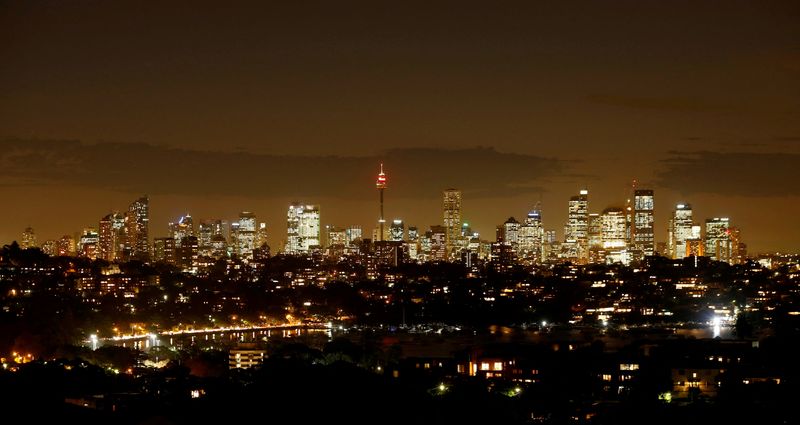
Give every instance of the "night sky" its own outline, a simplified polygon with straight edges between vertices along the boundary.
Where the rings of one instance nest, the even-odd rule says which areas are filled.
[[[697,220],[729,215],[752,251],[800,249],[800,1],[613,1],[499,2],[261,1],[28,1],[0,1],[0,200],[0,242],[18,239],[26,225],[34,226],[41,241],[96,225],[102,216],[147,192],[152,198],[151,236],[167,235],[167,222],[187,212],[198,218],[235,218],[240,210],[252,210],[269,225],[273,247],[285,234],[285,206],[294,200],[321,204],[323,224],[359,224],[370,230],[379,216],[374,178],[382,161],[389,177],[386,214],[422,228],[441,223],[441,190],[449,186],[464,189],[464,216],[486,239],[494,238],[494,226],[514,214],[519,220],[541,199],[545,226],[562,232],[569,196],[588,185],[591,212],[623,204],[633,177],[656,192],[656,241],[665,241],[667,217],[676,202],[691,202]]]

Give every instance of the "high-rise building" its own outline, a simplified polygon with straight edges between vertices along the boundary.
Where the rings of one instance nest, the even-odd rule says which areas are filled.
[[[462,194],[460,190],[451,188],[443,191],[443,224],[446,234],[446,249],[449,254],[458,244],[460,236],[462,224]]]
[[[58,241],[54,240],[47,240],[43,242],[41,249],[43,253],[50,256],[58,256]]]
[[[346,229],[331,225],[325,225],[325,248],[338,247],[343,247],[348,244],[347,239],[347,233]]]
[[[447,246],[447,237],[448,227],[435,225],[430,227],[430,229],[427,233],[425,238],[429,240],[428,252],[429,254],[428,261],[447,261],[448,257]]]
[[[125,233],[125,219],[123,214],[117,212],[113,212],[100,219],[99,226],[99,250],[98,257],[106,261],[111,262],[121,258],[124,249]]]
[[[403,221],[399,219],[394,219],[390,227],[390,241],[401,241],[405,240],[405,226]]]
[[[226,254],[228,245],[225,236],[226,222],[217,218],[212,220],[205,220],[200,223],[197,230],[198,246],[198,255],[204,257],[221,258]]]
[[[33,248],[37,247],[37,240],[36,235],[32,227],[28,227],[23,230],[20,246],[21,249]]]
[[[627,247],[626,228],[626,222],[625,211],[621,208],[606,208],[601,215],[602,229],[601,227],[602,241],[602,247],[607,250],[612,249],[623,249]]]
[[[176,246],[174,238],[170,237],[160,237],[154,239],[153,257],[152,257],[154,262],[161,262],[169,264],[176,264]]]
[[[318,205],[306,205],[295,203],[289,206],[287,217],[287,241],[285,249],[286,253],[295,255],[300,254],[308,254],[312,247],[320,246],[320,210]]]
[[[713,260],[731,262],[732,247],[730,233],[730,225],[729,218],[725,217],[706,218],[705,225],[705,255],[712,258]]]
[[[498,230],[497,239],[498,242],[506,242],[516,251],[518,248],[519,240],[519,236],[521,225],[514,217],[509,217]]]
[[[260,222],[258,228],[256,232],[255,245],[257,248],[261,248],[268,244],[268,237],[267,226],[265,222]]]
[[[185,236],[180,247],[176,247],[176,260],[177,266],[181,268],[185,272],[192,273],[196,273],[197,271],[199,260],[199,249],[198,238],[195,236]]]
[[[97,258],[99,251],[99,235],[96,229],[92,228],[85,228],[79,239],[78,248],[78,254],[83,257],[89,258],[93,260]]]
[[[669,225],[669,244],[668,248],[671,257],[675,259],[681,259],[687,257],[686,242],[689,239],[693,239],[693,233],[692,229],[693,225],[692,209],[689,204],[678,204],[675,209]]]
[[[362,239],[362,226],[354,225],[347,228],[345,232],[346,240],[346,245],[350,245],[356,241]]]
[[[73,237],[69,235],[65,235],[59,239],[58,243],[57,250],[59,256],[73,256],[75,253],[75,241]]]
[[[253,212],[242,211],[239,216],[236,240],[236,252],[240,257],[246,261],[253,260],[253,251],[255,247],[256,233],[256,216]]]
[[[527,216],[520,228],[519,235],[519,245],[520,257],[529,262],[537,264],[543,260],[543,251],[544,229],[542,223],[541,211],[538,205],[526,215]]]
[[[643,256],[650,256],[655,255],[654,222],[654,194],[653,190],[645,189],[636,189],[634,193],[633,218],[632,222],[631,235],[632,244],[634,248],[642,252]]]
[[[576,254],[578,259],[585,260],[588,255],[588,190],[582,189],[579,194],[570,198],[568,212],[568,221],[565,230],[565,242],[576,244]]]
[[[127,258],[142,261],[148,261],[150,257],[149,226],[149,199],[146,195],[131,203],[125,217],[125,251]]]
[[[603,218],[601,214],[595,213],[590,213],[588,216],[588,232],[587,237],[588,241],[588,245],[590,249],[595,248],[601,248],[603,244]]]
[[[190,236],[195,236],[195,231],[192,217],[188,214],[180,217],[178,221],[169,223],[170,236],[173,238],[177,247],[181,247],[183,238]]]
[[[385,237],[385,230],[384,207],[384,190],[386,189],[388,181],[386,176],[383,170],[383,165],[381,162],[380,170],[376,182],[376,187],[379,192],[380,210],[379,225],[378,236],[375,240],[383,241]]]
[[[731,244],[731,248],[732,252],[730,260],[731,264],[742,264],[746,262],[747,256],[747,247],[745,243],[741,240],[741,233],[739,227],[730,227],[729,232]]]

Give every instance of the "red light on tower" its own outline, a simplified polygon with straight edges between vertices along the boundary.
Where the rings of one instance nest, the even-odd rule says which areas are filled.
[[[385,174],[383,170],[383,164],[381,164],[380,172],[379,172],[376,183],[376,187],[379,189],[385,189],[387,184],[387,179]]]

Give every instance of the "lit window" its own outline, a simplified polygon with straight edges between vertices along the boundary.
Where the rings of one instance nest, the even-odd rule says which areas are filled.
[[[500,371],[504,370],[503,369],[503,363],[501,362],[495,362],[494,365],[493,370]]]
[[[481,369],[482,371],[486,371],[490,370],[490,364],[488,362],[485,362],[481,363]]]

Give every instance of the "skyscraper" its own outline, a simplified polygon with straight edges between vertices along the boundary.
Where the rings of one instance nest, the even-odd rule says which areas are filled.
[[[680,259],[687,256],[686,241],[693,238],[693,233],[692,229],[693,225],[692,210],[690,204],[678,204],[673,212],[673,216],[670,221],[669,230],[669,245],[668,247],[671,257],[675,259]]]
[[[37,239],[33,227],[27,227],[23,232],[21,241],[20,246],[21,249],[25,249],[37,247]]]
[[[348,227],[345,231],[346,245],[349,245],[356,241],[361,239],[363,231],[361,226],[355,225]]]
[[[236,251],[240,258],[248,261],[253,259],[253,251],[255,247],[256,231],[256,217],[254,213],[246,211],[242,211],[239,216],[238,227],[236,238]]]
[[[180,217],[178,221],[169,223],[170,236],[175,240],[176,247],[181,247],[183,238],[190,236],[195,236],[195,231],[193,223],[193,219],[191,215],[187,214],[181,217]]]
[[[124,247],[125,235],[125,218],[123,214],[117,212],[113,212],[100,219],[99,226],[99,239],[98,246],[99,250],[98,255],[100,259],[110,262],[121,258]]]
[[[733,250],[731,245],[730,228],[729,218],[725,217],[706,218],[705,225],[705,255],[715,260],[720,261],[731,262],[731,255]]]
[[[575,253],[578,259],[586,260],[588,253],[588,190],[584,189],[577,195],[570,198],[568,212],[568,221],[565,230],[565,242],[570,243],[574,243],[576,247]]]
[[[445,231],[445,240],[447,252],[450,253],[457,244],[460,237],[462,224],[462,193],[459,189],[450,188],[443,191],[443,223]]]
[[[519,235],[519,246],[520,256],[527,261],[534,263],[540,263],[543,259],[543,250],[544,230],[542,224],[541,209],[540,211],[538,203],[533,210],[529,211],[526,218],[520,228]]]
[[[401,241],[405,240],[405,226],[403,221],[399,219],[394,219],[390,227],[390,241]]]
[[[306,205],[294,203],[289,206],[287,217],[287,241],[285,249],[286,253],[291,254],[308,254],[311,248],[320,245],[320,210],[318,205]]]
[[[125,250],[131,260],[148,261],[150,257],[149,226],[149,198],[145,195],[135,201],[130,205],[125,217],[125,231],[126,237],[125,246]]]
[[[636,189],[634,192],[634,206],[631,236],[634,248],[641,251],[644,256],[651,256],[655,254],[654,227],[654,194],[653,190],[643,189]]]
[[[383,165],[381,162],[380,170],[376,182],[376,187],[379,192],[380,208],[379,227],[378,236],[375,240],[383,241],[385,236],[384,202],[384,191],[387,186],[387,178],[383,170]]]
[[[99,251],[98,244],[99,246],[99,235],[96,229],[92,228],[85,228],[79,239],[78,248],[78,255],[84,257],[91,259],[96,259]]]

